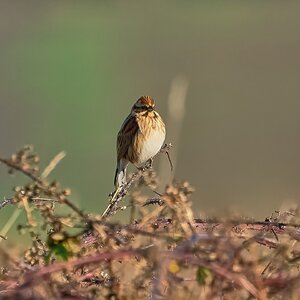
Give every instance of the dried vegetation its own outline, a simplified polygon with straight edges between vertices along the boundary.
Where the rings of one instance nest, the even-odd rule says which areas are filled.
[[[0,249],[1,262],[0,277],[0,298],[5,299],[259,299],[299,299],[300,289],[299,265],[300,259],[300,235],[299,208],[284,212],[278,212],[261,223],[249,219],[217,220],[205,220],[195,219],[193,215],[191,197],[193,189],[187,182],[175,182],[167,186],[163,194],[150,198],[143,191],[155,190],[158,178],[152,169],[146,168],[133,174],[127,185],[113,195],[107,210],[102,214],[88,214],[75,205],[71,199],[71,191],[60,186],[57,181],[49,181],[48,176],[65,154],[61,153],[52,160],[45,170],[39,171],[39,158],[29,145],[7,159],[0,158],[1,162],[8,167],[10,173],[20,172],[27,176],[28,183],[15,188],[15,196],[0,203],[0,210],[12,205],[18,210],[25,210],[28,222],[19,225],[19,230],[30,234],[31,245],[22,256],[13,255],[5,246]],[[130,213],[130,221],[126,224],[119,224],[110,220],[113,214],[122,214],[126,208]],[[0,238],[6,239],[6,232]],[[1,241],[3,246],[8,241]]]

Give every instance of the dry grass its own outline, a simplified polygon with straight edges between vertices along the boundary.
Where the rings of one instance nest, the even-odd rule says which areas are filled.
[[[104,216],[85,213],[71,201],[71,190],[62,188],[58,182],[50,182],[47,177],[64,155],[58,155],[45,170],[39,170],[39,158],[33,151],[32,147],[25,147],[8,159],[0,158],[1,162],[9,167],[10,172],[19,171],[28,177],[29,183],[17,188],[14,196],[0,203],[0,210],[11,204],[17,206],[26,211],[27,223],[19,226],[20,230],[29,232],[31,237],[31,246],[21,258],[2,249],[1,253],[3,264],[0,271],[0,297],[4,299],[179,299],[297,299],[300,292],[299,262],[300,254],[299,208],[286,212],[278,212],[263,222],[242,219],[226,220],[196,220],[193,215],[191,197],[193,189],[187,182],[175,182],[171,185],[166,186],[164,194],[150,198],[142,192],[146,189],[154,190],[158,184],[155,172],[151,169],[147,168],[132,175],[128,185],[116,193]],[[130,210],[130,223],[123,225],[109,221],[112,214],[121,213],[125,208]],[[120,206],[126,195],[129,199],[130,204],[124,207]],[[6,238],[8,227],[1,238]]]

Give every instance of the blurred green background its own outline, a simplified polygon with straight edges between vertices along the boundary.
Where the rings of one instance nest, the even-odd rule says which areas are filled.
[[[172,82],[179,74],[188,81],[184,119],[174,144],[174,153],[177,153],[175,177],[188,180],[197,189],[193,197],[195,213],[203,211],[213,214],[223,214],[232,206],[248,216],[264,218],[287,201],[298,201],[300,194],[300,143],[299,139],[300,85],[300,3],[296,1],[83,1],[6,1],[0,3],[0,156],[5,158],[24,144],[33,144],[40,155],[44,166],[58,151],[65,150],[68,154],[51,176],[72,189],[72,199],[87,211],[102,212],[107,203],[107,194],[112,191],[115,166],[115,139],[120,126],[135,100],[141,95],[148,94],[156,98],[158,111],[168,121],[168,99]],[[28,180],[21,176],[8,177],[4,166],[0,166],[0,196],[12,196],[12,186]],[[0,211],[0,225],[5,223],[13,208]],[[177,124],[168,123],[166,128],[179,130]],[[173,175],[167,171],[170,180]]]

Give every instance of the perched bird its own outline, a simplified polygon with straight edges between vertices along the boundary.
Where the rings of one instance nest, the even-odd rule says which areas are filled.
[[[155,110],[155,103],[153,98],[149,96],[143,96],[136,101],[136,102],[133,106],[130,113],[123,123],[117,137],[117,165],[115,175],[114,184],[117,190],[121,186],[126,183],[126,169],[129,162],[133,164],[137,167],[141,167],[148,161],[152,159],[160,150],[164,143],[166,131],[164,122],[160,116]]]

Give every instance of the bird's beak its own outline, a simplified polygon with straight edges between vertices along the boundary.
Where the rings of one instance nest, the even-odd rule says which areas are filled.
[[[147,111],[150,112],[151,112],[155,109],[152,107],[148,107]]]

